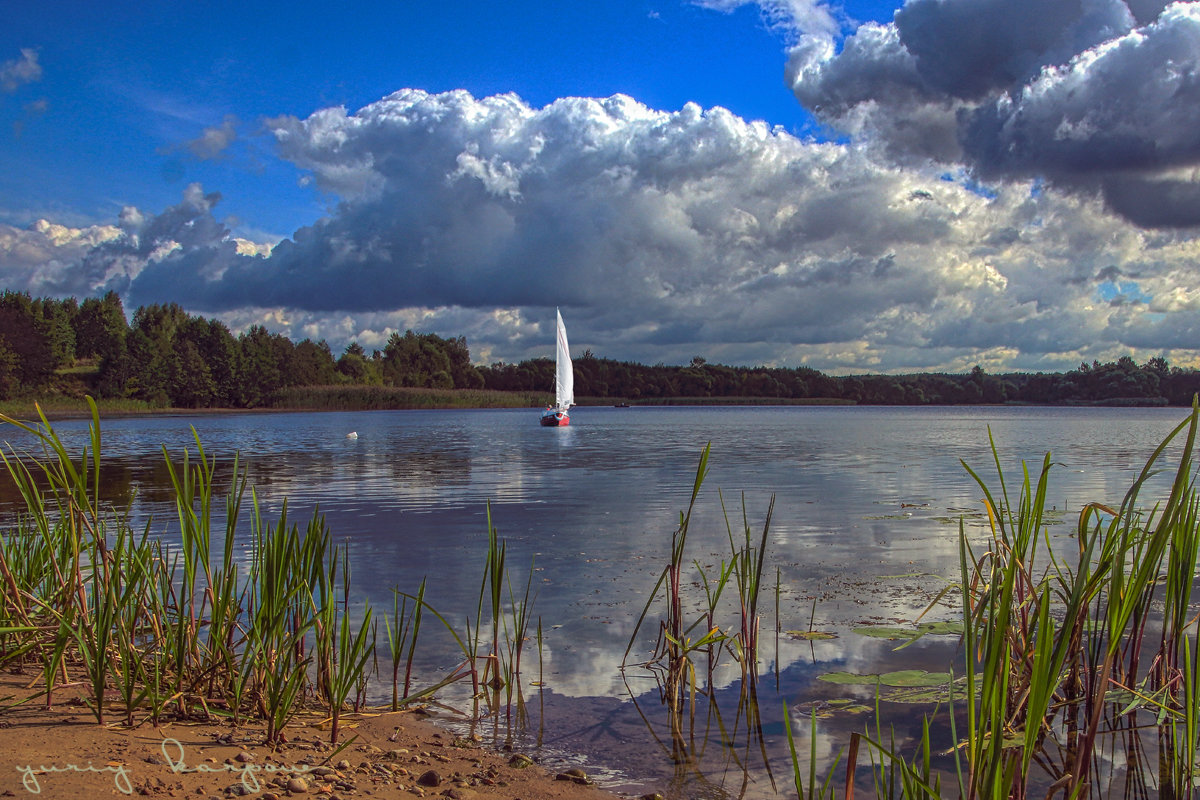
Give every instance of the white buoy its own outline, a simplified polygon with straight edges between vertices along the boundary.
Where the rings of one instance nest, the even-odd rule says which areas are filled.
[[[346,435],[347,440],[348,439],[357,439],[358,435],[356,431],[352,431]]]

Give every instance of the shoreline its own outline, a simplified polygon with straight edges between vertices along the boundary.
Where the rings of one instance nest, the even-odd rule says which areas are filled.
[[[477,410],[536,410],[545,406],[535,405],[414,405],[384,408],[370,407],[333,408],[316,406],[308,407],[262,407],[246,408],[224,407],[184,408],[142,408],[108,407],[99,402],[98,409],[101,418],[118,418],[231,415],[235,414],[300,413],[352,413],[382,411]],[[575,405],[579,408],[705,408],[774,407],[851,407],[855,404],[835,400],[821,401],[808,400],[784,402],[777,398],[765,398],[759,401],[742,397],[737,401],[719,402],[720,398],[666,398],[664,402],[642,402],[619,404],[599,401]],[[40,408],[48,421],[86,419],[92,416],[85,402],[77,405],[56,405]],[[31,401],[27,404],[11,401],[0,406],[0,413],[26,423],[38,421],[37,406],[42,401]]]
[[[12,707],[13,697],[30,698],[35,694],[25,686],[34,675],[7,669],[0,678],[0,696],[6,706],[0,715],[0,796],[80,797],[84,796],[221,797],[248,796],[269,800],[310,794],[332,798],[403,798],[441,796],[459,800],[498,798],[529,800],[612,800],[622,796],[596,786],[581,772],[558,772],[520,753],[490,749],[476,741],[456,737],[421,708],[346,715],[339,747],[330,745],[327,720],[316,714],[301,715],[285,728],[287,741],[275,752],[263,745],[263,726],[252,722],[235,727],[227,721],[192,719],[134,726],[98,725],[80,697],[67,689],[56,690],[56,702],[49,709],[40,697]]]

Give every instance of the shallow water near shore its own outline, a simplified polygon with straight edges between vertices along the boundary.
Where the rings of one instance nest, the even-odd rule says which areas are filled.
[[[1048,449],[1055,460],[1049,499],[1065,536],[1083,502],[1118,503],[1157,444],[1186,415],[1183,409],[912,408],[783,408],[577,408],[569,428],[540,428],[536,410],[436,411],[152,417],[103,421],[106,494],[131,501],[136,518],[152,518],[151,531],[169,530],[174,512],[160,446],[176,457],[192,443],[194,425],[209,454],[224,458],[240,450],[267,516],[278,515],[286,498],[290,517],[301,522],[319,507],[337,540],[349,542],[355,597],[368,598],[378,613],[391,608],[391,589],[410,592],[428,575],[427,600],[454,621],[475,610],[486,545],[486,503],[508,550],[508,569],[521,588],[531,562],[545,646],[526,645],[521,703],[500,703],[478,723],[454,725],[559,760],[575,760],[610,786],[630,793],[656,789],[675,797],[769,797],[793,795],[784,734],[783,700],[791,707],[795,732],[806,737],[812,701],[851,699],[873,708],[875,688],[829,684],[818,677],[831,671],[875,673],[905,669],[946,670],[956,659],[955,636],[930,636],[899,652],[898,643],[854,632],[857,627],[910,625],[942,587],[957,579],[959,519],[973,536],[983,535],[979,491],[959,462],[964,459],[986,479],[994,477],[988,427],[1012,480],[1022,458],[1035,470]],[[763,632],[754,719],[736,666],[725,656],[712,675],[713,701],[703,700],[686,730],[671,729],[653,672],[620,665],[634,625],[669,554],[671,533],[690,495],[697,459],[711,441],[711,469],[696,510],[686,559],[712,569],[730,554],[721,496],[738,537],[744,499],[749,526],[760,531],[771,496],[776,497],[764,577]],[[432,683],[454,667],[460,656],[447,635],[427,620],[419,649],[419,682]],[[862,714],[834,713],[819,720],[818,773],[823,773],[837,748],[868,721]],[[889,720],[900,730],[918,728],[921,707],[888,703]],[[459,684],[439,694],[447,704],[469,712],[469,685]],[[82,445],[85,422],[59,422],[54,429]],[[643,662],[654,644],[651,624],[628,660]],[[811,628],[837,634],[835,639],[810,642],[786,634]],[[925,619],[951,619],[955,610],[949,602]],[[376,699],[391,696],[386,676],[377,683]],[[777,636],[774,593],[776,568],[780,577]],[[20,449],[22,439],[7,430],[0,435]]]

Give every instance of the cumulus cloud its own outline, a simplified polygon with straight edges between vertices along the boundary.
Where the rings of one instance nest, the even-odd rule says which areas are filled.
[[[341,202],[329,214],[269,249],[239,239],[213,214],[220,196],[193,184],[178,204],[154,215],[130,207],[86,244],[77,235],[3,229],[0,262],[8,286],[39,294],[120,291],[131,308],[149,302],[184,301],[194,311],[222,316],[235,330],[258,322],[296,337],[325,338],[338,350],[352,339],[371,349],[405,328],[466,336],[477,360],[512,360],[549,353],[553,306],[562,306],[575,347],[618,358],[683,364],[696,355],[727,363],[805,364],[841,372],[1012,366],[1053,369],[1129,353],[1131,346],[1186,362],[1197,356],[1185,335],[1200,326],[1195,286],[1200,246],[1184,231],[1147,232],[1114,216],[1098,200],[1031,182],[1006,181],[982,193],[965,177],[929,175],[879,159],[868,147],[806,141],[719,108],[655,111],[625,96],[562,99],[536,109],[511,94],[478,99],[463,91],[437,94],[405,89],[352,113],[342,107],[268,121],[280,153]]]
[[[926,161],[964,164],[986,180],[1046,178],[1061,187],[1100,194],[1111,209],[1144,227],[1200,225],[1200,186],[1191,172],[1200,165],[1200,88],[1195,77],[1200,67],[1200,3],[1109,0],[909,0],[888,24],[864,23],[839,44],[835,36],[803,36],[790,53],[786,75],[798,99],[827,123],[851,133],[901,163]]]
[[[22,48],[20,58],[7,61],[0,63],[0,91],[8,93],[14,92],[22,85],[40,80],[42,76],[42,68],[38,61],[38,52],[31,48]]]

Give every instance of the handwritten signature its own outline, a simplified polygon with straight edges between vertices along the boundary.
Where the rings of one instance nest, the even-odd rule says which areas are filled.
[[[49,766],[41,765],[35,768],[31,765],[15,767],[22,778],[22,784],[27,791],[32,794],[40,794],[42,789],[37,776],[48,773],[61,773],[72,772],[85,773],[89,772],[102,773],[112,773],[115,787],[120,791],[126,794],[133,794],[133,788],[128,774],[125,765],[108,765],[101,767],[95,767],[90,762],[85,766],[71,764],[53,765]]]
[[[311,770],[310,765],[285,766],[267,762],[262,764],[244,763],[211,764],[201,763],[191,766],[187,764],[184,746],[177,739],[167,738],[162,741],[161,751],[172,773],[178,774],[201,773],[229,773],[237,776],[246,792],[255,793],[261,792],[262,786],[258,778],[258,773],[305,773]],[[85,765],[70,763],[50,765],[28,765],[15,767],[25,789],[32,794],[40,794],[42,788],[38,776],[57,773],[112,773],[115,789],[130,796],[134,791],[130,776],[124,764],[96,767],[89,762]]]

